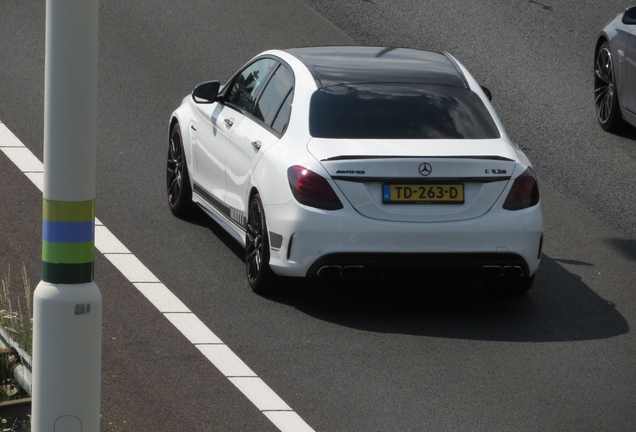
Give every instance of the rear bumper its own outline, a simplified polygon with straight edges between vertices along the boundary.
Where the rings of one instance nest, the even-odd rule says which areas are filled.
[[[398,278],[402,277],[417,278],[430,275],[441,275],[487,277],[529,277],[529,269],[525,260],[520,255],[504,253],[428,253],[335,253],[321,257],[308,270],[307,277],[336,278],[350,278],[354,277],[369,278]]]
[[[265,206],[270,242],[276,245],[270,252],[270,266],[275,273],[282,276],[309,277],[335,275],[376,277],[382,275],[439,270],[455,273],[460,270],[470,273],[495,276],[502,275],[534,276],[539,266],[543,233],[543,219],[540,205],[517,211],[493,209],[481,217],[462,221],[426,223],[396,222],[367,218],[352,210],[345,209],[332,212],[308,208],[292,202],[283,205]]]

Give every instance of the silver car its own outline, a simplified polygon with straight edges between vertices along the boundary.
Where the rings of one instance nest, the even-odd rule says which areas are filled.
[[[598,121],[603,129],[609,131],[615,130],[621,126],[623,120],[636,127],[636,5],[612,19],[599,34],[595,50],[594,87],[596,113]]]

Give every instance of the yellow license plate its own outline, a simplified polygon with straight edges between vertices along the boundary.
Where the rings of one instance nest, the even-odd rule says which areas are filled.
[[[395,203],[406,204],[404,203],[435,204],[460,204],[464,203],[464,184],[385,184],[383,187],[383,202],[388,204]]]

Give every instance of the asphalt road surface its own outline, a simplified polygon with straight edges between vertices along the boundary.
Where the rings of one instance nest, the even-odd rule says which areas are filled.
[[[316,432],[459,431],[630,431],[636,430],[636,344],[629,328],[636,319],[636,198],[636,133],[632,128],[619,135],[603,133],[594,118],[592,90],[593,47],[598,29],[629,4],[616,1],[396,1],[364,0],[335,2],[317,1],[101,1],[100,29],[97,216],[153,273]],[[534,289],[522,299],[504,299],[484,293],[476,281],[432,281],[413,287],[387,281],[370,286],[296,285],[269,299],[252,294],[245,281],[241,249],[218,226],[203,216],[182,220],[173,218],[166,205],[164,188],[167,127],[170,113],[195,84],[211,79],[225,80],[250,57],[268,48],[349,43],[396,45],[448,51],[462,61],[494,95],[493,101],[512,139],[525,149],[538,170],[546,222],[544,254]],[[179,333],[107,259],[96,254],[96,280],[104,298],[102,397],[103,431],[118,425],[122,431],[275,431],[280,430]],[[0,121],[42,160],[45,1],[15,2],[0,0]],[[34,287],[40,279],[41,195],[34,185],[0,152],[0,274],[10,265],[15,281],[24,262]]]

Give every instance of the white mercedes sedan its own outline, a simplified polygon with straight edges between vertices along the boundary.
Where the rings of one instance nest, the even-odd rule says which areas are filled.
[[[487,286],[515,294],[530,290],[540,262],[543,234],[543,220],[536,177],[529,159],[508,137],[490,102],[490,92],[481,86],[460,62],[446,52],[431,52],[414,49],[359,46],[331,46],[266,51],[250,60],[224,85],[212,80],[198,85],[170,117],[167,165],[167,192],[170,211],[183,218],[197,204],[244,247],[248,283],[255,292],[265,294],[277,286],[277,277],[338,278],[426,278],[433,274],[462,275],[481,278]]]

